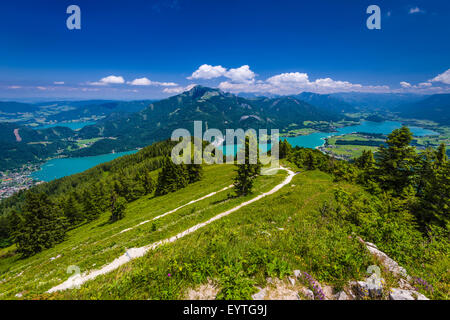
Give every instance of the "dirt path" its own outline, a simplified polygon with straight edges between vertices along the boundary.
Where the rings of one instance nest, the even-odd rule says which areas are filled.
[[[280,169],[288,172],[288,176],[279,184],[269,191],[261,194],[233,208],[221,213],[202,223],[200,223],[176,235],[140,248],[133,248],[129,249],[121,256],[110,263],[97,270],[74,275],[64,282],[59,285],[54,287],[47,291],[49,293],[78,287],[82,284],[99,276],[110,272],[118,268],[122,265],[136,258],[141,257],[149,251],[154,249],[164,244],[171,243],[187,235],[192,233],[201,228],[234,212],[241,208],[259,200],[266,196],[274,194],[286,185],[290,183],[295,174],[294,172],[286,168],[281,167]]]
[[[182,208],[189,205],[200,201],[215,195],[216,194],[231,188],[234,185],[230,185],[230,186],[224,188],[218,191],[214,192],[213,192],[202,197],[191,201],[170,211],[164,213],[149,220],[146,220],[140,223],[133,227],[127,228],[118,233],[120,234],[129,231],[139,226],[147,223],[161,218],[169,214],[173,213]]]

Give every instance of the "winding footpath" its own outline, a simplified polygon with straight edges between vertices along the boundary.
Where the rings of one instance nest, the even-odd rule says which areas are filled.
[[[288,172],[288,176],[279,184],[269,191],[261,194],[231,209],[221,213],[202,223],[200,223],[176,235],[140,248],[133,248],[129,249],[121,256],[110,263],[97,270],[95,270],[81,274],[76,274],[64,282],[54,287],[47,291],[49,293],[68,289],[77,288],[82,284],[99,276],[110,272],[116,269],[130,261],[146,254],[147,252],[165,244],[174,242],[179,239],[194,232],[199,229],[236,211],[243,207],[255,202],[267,196],[275,193],[285,186],[290,183],[295,174],[294,172],[289,169],[280,166],[279,170],[283,170]],[[196,202],[211,195],[206,196],[192,201],[186,205]],[[163,214],[166,215],[179,209],[178,208]],[[125,229],[122,232],[130,230]],[[161,216],[154,218],[154,219],[162,217]]]

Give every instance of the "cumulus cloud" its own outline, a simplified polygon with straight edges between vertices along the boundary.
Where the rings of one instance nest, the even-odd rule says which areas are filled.
[[[127,83],[134,86],[164,86],[168,87],[177,86],[177,84],[173,82],[161,82],[149,80],[148,78],[144,77],[143,78],[139,78],[135,79],[132,81]]]
[[[425,11],[416,6],[417,7],[411,7],[408,13],[411,14],[421,13],[425,13]]]
[[[190,77],[188,77],[189,80],[198,79],[210,79],[217,78],[223,76],[226,72],[227,70],[221,66],[220,65],[216,66],[212,66],[207,64],[203,64],[195,71],[194,71]]]
[[[399,83],[401,84],[400,85],[404,88],[410,88],[411,86],[411,84],[407,82],[403,81]]]
[[[221,66],[222,65],[213,66],[206,64],[202,64],[197,70],[193,72],[191,76],[186,79],[192,80],[197,79],[205,79],[207,80],[221,77],[225,77],[229,79],[233,82],[240,83],[245,83],[252,82],[256,76],[254,72],[250,68],[248,65],[244,65],[238,68],[234,68],[228,69]]]
[[[434,78],[428,81],[435,82],[441,82],[446,84],[450,84],[450,69],[449,69],[444,72],[440,74]]]
[[[256,79],[256,75],[247,64],[238,68],[232,69],[225,68],[220,65],[214,66],[204,64],[197,69],[188,79],[210,79],[222,77],[227,79],[219,83],[218,88],[227,92],[238,93],[243,92],[264,94],[268,93],[284,95],[295,94],[307,91],[319,93],[352,92],[372,92],[376,93],[397,92],[410,92],[431,93],[446,92],[450,91],[450,87],[445,87],[433,86],[432,82],[439,81],[450,85],[450,69],[430,80],[416,84],[412,84],[406,81],[400,81],[400,88],[391,88],[387,85],[365,85],[342,80],[336,80],[329,77],[313,79],[310,79],[307,73],[301,72],[291,72],[278,74],[263,80]],[[180,93],[187,89],[179,86],[174,88],[166,89],[163,92],[170,93]]]
[[[110,75],[110,76],[105,77],[96,82],[94,82],[88,83],[91,85],[99,85],[118,84],[124,84],[125,82],[124,78],[121,76]]]
[[[230,79],[234,82],[240,83],[244,83],[251,82],[253,81],[255,77],[255,72],[251,71],[249,66],[248,65],[244,65],[238,68],[230,69],[223,75],[226,77]]]
[[[179,94],[184,92],[187,91],[191,90],[192,88],[196,86],[196,84],[191,84],[185,87],[180,86],[171,88],[166,88],[162,91],[165,93],[174,94]]]
[[[320,93],[325,93],[349,91],[380,92],[385,92],[389,90],[389,86],[364,86],[360,84],[355,84],[345,81],[334,80],[330,78],[321,78],[311,81],[307,73],[293,72],[289,73],[283,73],[268,78],[264,81],[254,81],[250,83],[234,83],[227,81],[225,81],[219,84],[219,88],[224,91],[235,92],[271,93],[278,94],[294,94],[305,91],[310,91]]]
[[[66,83],[62,81],[55,81],[54,84],[57,85],[63,85]]]

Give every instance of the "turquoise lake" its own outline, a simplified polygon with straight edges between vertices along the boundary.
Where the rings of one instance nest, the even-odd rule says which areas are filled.
[[[61,123],[49,124],[33,128],[37,130],[39,129],[43,129],[60,126],[63,127],[67,127],[75,131],[76,130],[78,130],[86,126],[95,124],[97,122],[93,121],[87,121],[83,122],[71,122]]]
[[[42,166],[40,171],[34,172],[32,175],[33,178],[44,181],[49,181],[84,171],[102,163],[110,161],[119,157],[137,152],[135,151],[122,152],[113,154],[107,154],[98,156],[75,158],[68,158],[54,159],[47,162]],[[364,121],[359,125],[345,127],[337,129],[337,132],[323,133],[324,132],[315,133],[303,136],[292,137],[286,138],[291,145],[310,148],[315,148],[324,144],[324,139],[327,137],[355,132],[376,133],[387,134],[396,129],[401,127],[401,122],[387,121],[379,123],[377,122]],[[409,127],[414,136],[435,135],[439,133],[418,127]],[[230,145],[224,153],[228,155],[235,154],[237,149],[241,145]],[[263,144],[260,146],[263,151],[270,149],[270,145]]]
[[[280,140],[286,139],[293,147],[300,146],[298,147],[315,148],[321,146],[325,143],[325,138],[333,136],[352,133],[356,132],[373,133],[388,134],[402,126],[400,122],[391,121],[379,122],[362,121],[360,125],[349,126],[337,129],[337,132],[321,132],[313,133],[308,135],[292,137],[280,138]],[[438,135],[438,133],[433,131],[418,127],[409,126],[409,128],[413,134],[415,136]],[[242,145],[231,145],[229,146],[223,146],[222,150],[226,156],[231,154],[235,155],[237,150]],[[270,144],[261,144],[260,147],[263,152],[270,149]]]
[[[32,178],[46,182],[66,176],[82,172],[102,163],[110,161],[122,156],[132,154],[137,152],[137,149],[132,151],[122,152],[107,154],[96,156],[73,158],[62,158],[54,159],[50,160],[41,166],[41,170],[31,173]]]

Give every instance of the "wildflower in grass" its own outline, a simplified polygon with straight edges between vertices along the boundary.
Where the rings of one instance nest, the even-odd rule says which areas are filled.
[[[417,291],[419,286],[420,287],[427,291],[433,292],[434,290],[431,284],[430,284],[425,280],[419,277],[413,277],[413,282],[415,291],[416,289]]]
[[[305,272],[303,272],[302,275],[303,281],[306,282],[306,283],[313,292],[314,294],[314,298],[319,300],[323,300],[325,299],[325,295],[319,283],[316,282],[312,277],[312,276]]]

